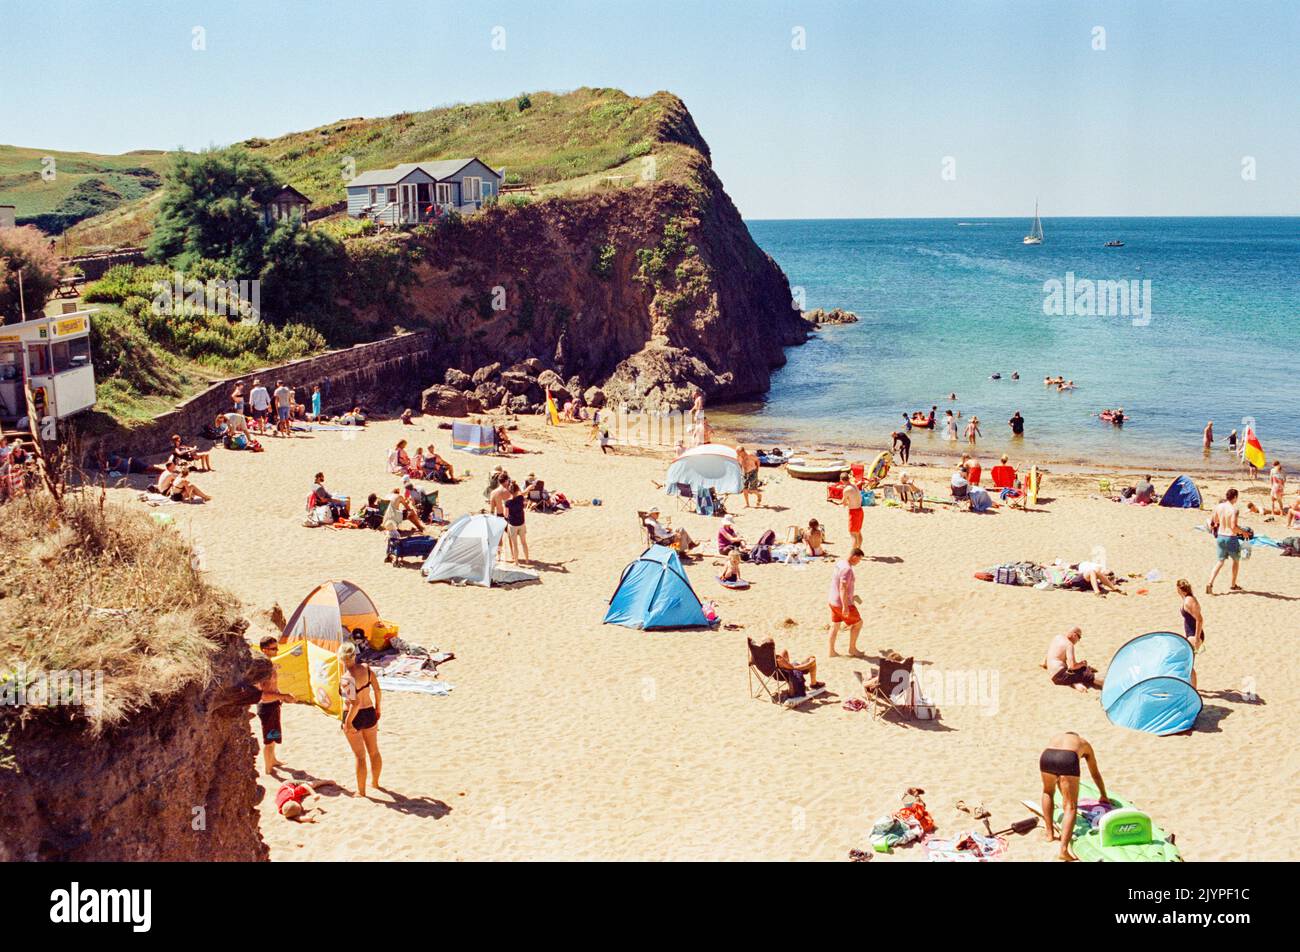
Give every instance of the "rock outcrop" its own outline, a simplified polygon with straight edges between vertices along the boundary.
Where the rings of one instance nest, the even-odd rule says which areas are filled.
[[[802,312],[803,319],[815,327],[829,325],[839,325],[857,323],[859,319],[856,313],[839,308],[828,310],[819,308]]]
[[[653,149],[665,171],[661,178],[518,205],[509,202],[411,234],[371,240],[407,241],[414,265],[402,312],[433,327],[437,357],[445,365],[468,374],[484,406],[500,405],[499,395],[481,390],[487,384],[503,386],[511,398],[539,398],[511,376],[525,360],[537,361],[525,371],[553,370],[571,394],[599,384],[610,403],[649,408],[680,408],[689,404],[693,387],[701,389],[712,402],[755,395],[768,390],[771,371],[785,363],[784,348],[807,340],[811,328],[793,305],[788,280],[772,259],[757,246],[711,166],[708,149],[681,101],[662,93],[669,104]],[[441,378],[453,387],[464,388],[459,374]]]

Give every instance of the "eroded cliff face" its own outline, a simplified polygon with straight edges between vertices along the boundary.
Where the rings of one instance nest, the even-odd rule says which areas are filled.
[[[669,112],[658,134],[674,163],[671,177],[515,206],[507,203],[432,231],[403,236],[415,261],[404,304],[413,321],[434,327],[440,365],[470,372],[493,361],[508,365],[535,357],[567,381],[578,376],[581,386],[601,385],[612,402],[651,408],[684,406],[696,386],[714,401],[765,393],[772,370],[784,364],[784,348],[805,341],[810,329],[793,305],[788,280],[775,262],[756,245],[709,163],[708,150],[684,107]]]
[[[0,719],[0,734],[7,733],[0,765],[0,861],[259,861],[269,856],[260,832],[256,803],[261,795],[256,769],[257,745],[249,726],[250,706],[260,696],[250,683],[267,675],[270,662],[252,655],[242,635],[243,624],[233,624],[214,659],[215,679],[205,688],[192,685],[157,707],[137,712],[125,722],[97,737],[57,708],[36,711],[22,724],[13,710]]]

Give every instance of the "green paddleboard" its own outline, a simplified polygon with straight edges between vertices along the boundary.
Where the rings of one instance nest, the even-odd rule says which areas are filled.
[[[1182,862],[1179,848],[1169,840],[1169,835],[1152,821],[1148,814],[1138,809],[1127,799],[1112,792],[1107,799],[1116,808],[1103,816],[1096,827],[1089,828],[1085,817],[1080,813],[1076,821],[1072,845],[1074,853],[1082,862]],[[1101,796],[1089,780],[1080,779],[1079,800],[1097,800]],[[1054,821],[1058,830],[1063,818],[1063,811],[1058,793],[1056,800]],[[1027,800],[1023,803],[1036,813],[1040,810]]]

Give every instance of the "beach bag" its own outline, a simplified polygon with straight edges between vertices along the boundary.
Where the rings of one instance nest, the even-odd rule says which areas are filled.
[[[749,554],[749,561],[754,564],[767,564],[772,562],[771,545],[756,544],[751,550]]]
[[[862,490],[861,493],[862,507],[875,506],[875,494],[874,490]]]
[[[323,505],[312,508],[304,522],[304,526],[309,527],[318,527],[324,525],[328,525],[334,523],[334,514],[332,508],[328,505]]]
[[[1019,574],[1014,566],[998,566],[995,571],[994,576],[994,581],[999,584],[1016,585],[1020,584]]]
[[[1293,536],[1282,540],[1279,547],[1282,555],[1287,556],[1300,556],[1300,536]]]

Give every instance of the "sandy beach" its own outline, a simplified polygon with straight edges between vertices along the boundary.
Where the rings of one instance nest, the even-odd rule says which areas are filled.
[[[193,538],[210,579],[240,598],[260,635],[273,603],[290,612],[315,584],[334,577],[359,582],[407,640],[456,654],[440,671],[455,688],[446,698],[386,692],[379,730],[384,788],[354,798],[352,756],[337,724],[309,705],[286,705],[283,777],[339,781],[325,791],[319,823],[299,826],[278,816],[271,795],[262,800],[262,829],[274,860],[762,859],[843,861],[851,848],[866,849],[872,823],[897,809],[904,789],[919,785],[943,836],[978,828],[954,803],[983,803],[996,830],[1028,815],[1019,801],[1039,795],[1038,755],[1053,733],[1075,729],[1094,744],[1108,785],[1150,812],[1191,860],[1286,859],[1292,851],[1281,839],[1299,764],[1291,737],[1299,691],[1287,653],[1300,599],[1298,564],[1262,547],[1241,567],[1242,593],[1202,595],[1214,554],[1203,512],[1122,505],[1100,498],[1095,476],[1082,472],[1049,474],[1038,507],[978,516],[941,506],[922,514],[877,505],[865,512],[865,560],[857,569],[866,658],[828,658],[826,592],[833,564],[744,566],[749,591],[727,591],[716,582],[715,520],[682,511],[651,482],[662,481],[669,455],[625,450],[603,457],[580,424],[548,429],[536,418],[521,419],[515,441],[534,452],[506,460],[450,452],[450,432],[423,416],[411,427],[383,421],[358,431],[266,438],[262,455],[213,450],[214,472],[194,476],[213,502],[168,507],[178,531]],[[449,518],[481,510],[487,472],[500,461],[519,479],[533,472],[577,503],[569,513],[528,516],[529,539],[541,582],[492,590],[425,583],[414,560],[404,569],[385,564],[381,532],[303,527],[303,502],[319,469],[332,490],[358,501],[399,485],[385,470],[385,454],[400,437],[435,446],[470,478],[438,489]],[[1053,685],[1040,665],[1049,638],[1077,623],[1085,632],[1077,652],[1103,671],[1117,647],[1144,631],[1181,629],[1174,579],[1188,577],[1202,601],[1208,645],[1196,662],[1204,709],[1191,735],[1158,737],[1112,726],[1097,698]],[[635,512],[654,502],[706,546],[686,570],[700,598],[717,602],[724,626],[716,630],[647,633],[600,623],[622,569],[643,547]],[[842,707],[887,648],[916,658],[926,669],[989,686],[984,697],[939,697],[938,720],[882,723]],[[733,496],[737,527],[747,540],[816,518],[829,525],[832,553],[848,550],[845,512],[825,501],[825,486],[765,468],[764,507],[747,509]],[[1121,575],[1159,570],[1161,581],[1130,580],[1122,596],[993,585],[972,576],[999,561],[1085,560],[1098,545]],[[745,638],[773,637],[796,658],[815,653],[829,696],[787,711],[747,693]],[[1243,490],[1243,523],[1275,537],[1298,533],[1244,511],[1246,500],[1265,506],[1267,486],[1220,476],[1196,480],[1211,505],[1229,484]],[[931,495],[946,495],[949,466],[928,456],[908,467]],[[1039,830],[1010,840],[1011,860],[1049,860],[1056,854]],[[924,858],[915,846],[876,859],[887,863]],[[136,507],[135,490],[118,488],[111,496]]]

